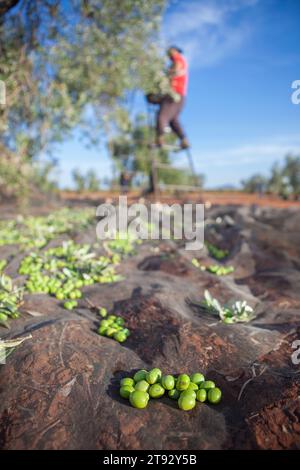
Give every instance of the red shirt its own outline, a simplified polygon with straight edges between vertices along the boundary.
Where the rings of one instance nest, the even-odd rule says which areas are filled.
[[[184,97],[187,93],[188,77],[188,65],[186,60],[183,55],[177,52],[177,53],[173,55],[173,61],[175,66],[178,71],[174,73],[176,74],[171,79],[171,87],[174,91]]]

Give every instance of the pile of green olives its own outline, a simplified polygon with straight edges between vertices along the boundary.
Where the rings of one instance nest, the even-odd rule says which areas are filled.
[[[54,239],[61,234],[66,234],[80,230],[85,228],[92,224],[94,219],[94,210],[91,208],[78,209],[68,208],[62,208],[46,216],[34,216],[28,217],[19,216],[14,220],[4,220],[0,221],[0,245],[18,244],[25,248],[30,248],[39,249],[45,247],[49,241]]]
[[[120,343],[124,343],[130,334],[129,329],[125,327],[125,320],[121,316],[117,316],[112,314],[108,315],[105,308],[101,308],[99,312],[103,318],[100,323],[98,330],[98,332],[101,336],[105,336],[114,339]]]
[[[146,408],[150,398],[159,398],[165,395],[174,400],[177,400],[178,406],[181,410],[188,411],[195,408],[197,401],[201,403],[207,402],[214,405],[220,403],[222,395],[221,390],[216,386],[214,382],[210,380],[206,380],[203,374],[199,372],[194,373],[191,375],[185,374],[181,374],[177,376],[171,375],[162,375],[160,368],[155,368],[149,371],[143,369],[136,372],[133,377],[126,377],[120,380],[120,389],[119,393],[122,398],[128,399],[133,407],[141,409]]]
[[[19,318],[20,314],[19,310],[19,306],[21,305],[23,297],[23,289],[16,286],[10,276],[1,273],[0,276],[0,325],[6,326],[7,328],[9,327],[7,321],[10,319],[14,319]]]
[[[64,307],[70,311],[77,306],[77,300],[82,297],[82,293],[81,289],[85,286],[97,283],[108,283],[117,281],[119,277],[115,272],[113,261],[108,257],[103,256],[97,257],[93,251],[91,246],[87,244],[81,245],[69,240],[61,245],[50,249],[42,253],[32,253],[26,256],[20,264],[19,273],[27,276],[25,287],[28,293],[40,293],[49,294],[64,302]]]

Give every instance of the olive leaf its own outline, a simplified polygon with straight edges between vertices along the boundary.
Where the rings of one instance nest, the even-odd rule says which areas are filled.
[[[31,310],[27,310],[24,312],[34,317],[39,317],[44,315],[45,314],[35,311]]]
[[[217,299],[213,298],[208,290],[205,290],[204,295],[205,301],[204,299],[203,306],[208,310],[218,312],[219,314],[222,312],[222,308],[220,304]]]
[[[0,289],[2,289],[8,292],[11,292],[12,290],[12,281],[10,277],[4,274],[3,273],[0,277]]]
[[[25,341],[32,338],[32,334],[29,335],[21,338],[17,338],[9,340],[1,340],[0,338],[0,364],[6,363],[5,362],[7,358],[14,350],[17,347]]]
[[[28,339],[32,339],[32,335],[30,334],[24,337],[8,340],[0,340],[0,348],[14,348],[18,346]]]
[[[13,318],[19,318],[19,306],[21,305],[23,296],[23,288],[19,288],[13,285],[12,279],[8,276],[4,274],[0,276],[0,325],[4,326],[9,329],[8,319]]]
[[[231,306],[225,305],[222,307],[217,299],[213,298],[208,290],[205,290],[204,295],[204,300],[201,305],[207,310],[213,313],[217,313],[222,321],[227,324],[231,324],[239,322],[249,322],[255,318],[255,312],[253,308],[244,301],[235,301]]]

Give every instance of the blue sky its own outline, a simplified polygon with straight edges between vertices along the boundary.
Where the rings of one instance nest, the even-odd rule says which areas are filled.
[[[288,152],[300,153],[300,107],[291,103],[291,85],[294,80],[300,80],[300,0],[179,0],[170,2],[163,23],[163,40],[165,44],[176,43],[184,49],[190,63],[190,81],[187,103],[181,118],[192,146],[193,157],[198,171],[206,175],[206,187],[211,188],[229,184],[238,185],[241,180],[257,172],[267,174],[275,160],[281,161]],[[57,148],[56,154],[60,162],[60,183],[62,187],[71,185],[70,171],[75,167],[85,170],[95,168],[101,177],[111,176],[112,163],[104,150],[88,149],[78,141],[75,131],[74,138]]]

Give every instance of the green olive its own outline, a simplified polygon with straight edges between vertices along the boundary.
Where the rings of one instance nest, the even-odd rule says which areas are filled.
[[[6,314],[2,313],[0,313],[0,321],[2,322],[6,322],[8,320],[8,316]]]
[[[176,389],[173,389],[169,391],[168,394],[169,397],[174,400],[178,400],[180,396],[180,392]]]
[[[134,387],[134,383],[135,384],[133,379],[129,377],[124,377],[126,378],[121,379],[120,383],[121,387],[124,386],[130,386]]]
[[[183,395],[189,395],[193,396],[194,399],[196,399],[196,392],[195,390],[191,390],[187,389],[185,390],[181,392],[180,391],[180,396]]]
[[[190,379],[188,375],[186,374],[183,374],[179,375],[177,380],[176,385],[177,390],[182,391],[186,390],[188,387],[190,383]]]
[[[113,337],[114,333],[118,332],[117,331],[116,329],[109,326],[107,329],[107,336],[109,337]]]
[[[148,404],[149,398],[149,394],[145,392],[136,390],[132,392],[129,397],[131,405],[136,408],[141,409],[146,408]]]
[[[164,395],[165,391],[165,389],[158,383],[156,383],[150,386],[152,387],[149,388],[149,392],[148,392],[151,398],[159,398]]]
[[[121,387],[119,392],[121,397],[128,399],[131,393],[134,392],[134,387],[129,385],[125,385]]]
[[[207,397],[207,393],[205,389],[199,389],[196,394],[196,397],[197,401],[202,402],[202,403],[206,401]]]
[[[142,380],[146,380],[147,371],[145,370],[140,370],[135,373],[133,378],[135,382],[138,382]]]
[[[175,381],[173,376],[171,375],[164,375],[166,376],[162,376],[161,381],[162,386],[167,390],[171,390],[174,389],[175,385]]]
[[[160,369],[156,368],[154,368],[147,373],[146,378],[147,382],[151,385],[152,385],[158,382],[161,378],[162,374]]]
[[[73,303],[69,301],[68,301],[64,303],[64,308],[68,310],[72,310],[74,307]]]
[[[143,380],[140,381],[136,383],[134,389],[135,387],[135,390],[143,391],[144,392],[148,392],[150,386],[147,381]]]
[[[107,328],[102,326],[100,326],[98,330],[98,333],[103,336],[106,336],[107,330]]]
[[[201,383],[199,388],[202,389],[208,390],[211,389],[215,388],[215,383],[213,381],[207,380],[209,381],[205,381]]]
[[[113,338],[117,341],[121,343],[124,343],[122,342],[126,341],[127,337],[122,331],[116,331],[118,332],[114,333]]]
[[[102,308],[99,309],[99,313],[103,318],[107,316],[107,309],[102,307]]]
[[[188,411],[193,409],[196,405],[196,401],[192,394],[188,393],[184,394],[181,394],[178,400],[178,405],[181,410]]]
[[[220,389],[216,387],[208,390],[208,394],[207,395],[208,401],[212,404],[217,404],[221,401],[222,393]]]
[[[201,382],[204,382],[205,380],[205,378],[203,374],[199,373],[195,373],[193,374],[192,374],[190,378],[192,382],[199,386]]]
[[[187,389],[185,390],[188,391],[197,391],[198,389],[198,387],[195,383],[191,382],[190,383]]]

